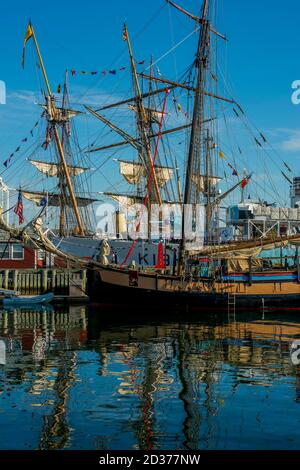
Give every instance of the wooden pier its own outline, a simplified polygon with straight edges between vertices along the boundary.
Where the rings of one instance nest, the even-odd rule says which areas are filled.
[[[38,295],[47,292],[54,292],[56,302],[84,302],[88,300],[87,291],[87,276],[85,270],[67,269],[43,269],[10,269],[0,270],[0,288],[5,289],[10,289],[19,292],[24,295]]]

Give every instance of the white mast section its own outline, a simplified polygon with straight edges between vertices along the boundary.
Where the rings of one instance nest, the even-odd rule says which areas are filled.
[[[4,183],[2,178],[0,176],[0,205],[2,213],[4,213],[3,218],[8,225],[9,223],[9,205],[10,197],[9,190],[8,186]]]

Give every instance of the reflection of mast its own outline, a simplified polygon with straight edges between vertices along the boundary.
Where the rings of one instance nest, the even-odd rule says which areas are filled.
[[[134,352],[133,348],[128,348],[124,349],[124,345],[122,343],[119,347],[123,357],[122,363],[123,361],[128,367],[129,375],[127,384],[133,388],[131,393],[135,393],[139,397],[140,403],[141,415],[135,425],[135,426],[139,449],[151,450],[155,446],[153,441],[154,435],[153,429],[154,423],[154,418],[153,407],[154,399],[153,394],[156,389],[155,385],[158,379],[158,366],[157,362],[153,363],[150,356],[146,354],[146,362],[142,382],[139,379],[139,375],[134,360]],[[120,388],[118,392],[123,394],[128,393],[125,389]]]
[[[186,351],[188,340],[187,336],[179,337],[178,342],[179,351],[178,352],[178,371],[180,380],[182,385],[182,389],[179,395],[180,399],[182,400],[186,416],[183,423],[183,431],[185,438],[184,444],[188,450],[197,450],[199,447],[199,438],[201,417],[198,406],[199,406],[199,398],[197,395],[197,391],[195,387],[193,375],[191,372]]]
[[[57,127],[57,117],[59,117],[59,113],[56,107],[46,72],[41,54],[39,48],[34,29],[31,23],[30,23],[32,34],[45,82],[48,94],[47,98],[49,117],[48,115],[48,120],[51,120],[51,124],[58,152],[61,160],[62,166],[63,171],[70,196],[78,227],[78,231],[80,235],[85,235],[85,229],[82,222],[80,213],[78,207],[76,198],[74,192],[69,170],[65,157],[64,151]]]
[[[141,449],[150,450],[154,448],[154,444],[153,440],[154,434],[153,430],[154,422],[153,404],[154,400],[153,398],[153,394],[155,390],[155,384],[157,381],[157,363],[153,364],[150,358],[148,356],[146,360],[144,380],[141,386],[140,394],[141,400],[141,409],[142,413],[141,420],[141,427],[139,433],[138,431],[139,447]]]
[[[66,414],[67,402],[69,398],[69,394],[68,392],[71,385],[75,378],[74,371],[76,367],[76,352],[64,354],[61,357],[60,367],[57,376],[54,388],[57,394],[56,404],[50,420],[46,421],[42,431],[39,447],[40,450],[63,449],[68,441],[71,429],[66,420]]]

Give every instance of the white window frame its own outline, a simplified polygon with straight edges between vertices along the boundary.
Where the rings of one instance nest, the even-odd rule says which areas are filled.
[[[23,245],[18,243],[11,243],[10,246],[10,254],[11,258],[9,259],[16,261],[20,261],[24,260],[24,254],[25,250]],[[16,245],[22,248],[22,257],[14,257],[14,246]]]
[[[11,258],[10,248],[9,243],[7,246],[7,243],[1,243],[1,249],[3,246],[3,251],[0,252],[0,262],[3,261],[9,261]],[[3,256],[3,254],[4,250],[8,250],[7,251],[8,256]]]
[[[2,253],[0,251],[0,262],[3,261],[20,261],[24,260],[25,256],[25,250],[22,244],[16,243],[9,243],[7,246],[7,243],[1,243],[1,249],[3,246],[3,250],[6,248],[8,252],[8,256],[6,257],[2,257]],[[20,257],[15,257],[14,254],[14,246],[17,245],[21,247],[22,249],[22,256]]]

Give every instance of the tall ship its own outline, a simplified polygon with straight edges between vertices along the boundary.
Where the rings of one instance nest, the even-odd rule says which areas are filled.
[[[160,113],[150,108],[145,109],[141,119],[140,110],[133,103],[142,95],[135,68],[132,72],[134,98],[125,101],[136,121],[136,136],[131,136],[86,104],[79,109],[71,109],[68,82],[74,71],[66,71],[63,87],[59,85],[54,93],[50,84],[33,25],[29,21],[24,42],[23,65],[26,45],[29,40],[33,40],[42,98],[40,118],[31,132],[38,127],[38,133],[34,147],[21,170],[27,172],[28,165],[32,165],[40,177],[35,177],[17,190],[23,198],[31,202],[33,207],[38,207],[38,216],[43,218],[44,225],[47,229],[47,236],[59,250],[81,258],[96,259],[100,257],[102,241],[112,235],[108,225],[98,230],[96,220],[96,204],[104,201],[103,197],[111,200],[126,211],[128,207],[143,200],[142,194],[148,181],[147,176],[150,171],[152,142],[148,134],[152,133],[154,138],[155,129]],[[95,169],[90,169],[90,154],[106,149],[125,145],[130,145],[137,153],[138,158],[136,162],[118,160],[121,175],[128,184],[134,187],[132,195],[108,192],[91,193],[90,175]],[[121,143],[101,148],[93,148],[81,149],[74,120],[84,114],[89,114],[125,140]],[[111,249],[111,257],[114,261],[121,260],[132,244],[126,237],[127,230],[124,212],[116,211],[113,222],[114,232],[114,239],[110,241]],[[137,241],[130,260],[139,266],[155,266],[157,259],[158,239],[152,243],[148,227],[146,241]],[[165,187],[173,175],[173,168],[156,164],[156,174],[151,185],[148,207],[153,203],[161,202],[161,188]],[[177,243],[171,243],[170,247],[165,246],[165,262],[169,265],[173,264],[174,253],[178,248]],[[189,128],[188,124],[166,131],[167,134]],[[158,90],[152,92],[150,88],[142,97],[151,97],[158,94]],[[13,154],[5,162],[6,169],[9,168]],[[170,189],[165,189],[165,196],[170,199]],[[133,68],[134,62],[131,52],[129,58]],[[37,179],[39,188],[34,187]],[[5,210],[7,221],[9,216]],[[180,187],[177,183],[176,190]],[[21,142],[27,142],[27,138]]]
[[[182,74],[174,79],[164,77],[152,58],[148,67],[140,72],[125,23],[122,34],[128,53],[132,93],[130,97],[97,107],[85,104],[82,110],[75,110],[70,107],[66,78],[63,91],[62,104],[58,106],[51,90],[33,27],[30,23],[24,41],[33,38],[45,86],[43,110],[46,126],[44,149],[54,147],[53,161],[31,158],[30,163],[43,174],[59,179],[55,191],[22,191],[23,196],[43,207],[32,225],[35,244],[74,263],[83,263],[90,270],[92,290],[100,300],[105,294],[110,298],[148,298],[152,300],[200,306],[205,303],[221,303],[235,307],[236,303],[253,303],[297,302],[300,292],[300,275],[297,245],[300,241],[299,183],[288,164],[277,155],[274,165],[291,188],[291,207],[280,206],[281,198],[265,163],[266,175],[263,188],[258,176],[250,168],[251,162],[239,139],[242,127],[251,141],[250,151],[264,152],[272,160],[272,148],[264,134],[247,120],[245,111],[232,94],[219,64],[219,49],[228,39],[215,28],[216,2],[204,0],[199,16],[189,12],[170,0],[165,0],[172,14],[181,15],[193,28],[189,36],[197,36],[196,54],[191,54],[192,61]],[[95,229],[90,228],[90,219],[95,211],[87,209],[98,201],[86,192],[82,178],[89,170],[84,158],[105,151],[118,163],[120,175],[130,191],[103,191],[101,197],[109,198],[117,204],[114,219],[115,237],[99,243]],[[91,143],[75,161],[70,139],[71,121],[82,112],[88,113],[111,135],[118,137],[118,141]],[[42,226],[47,216],[46,210],[51,204],[59,211],[59,229],[51,235]],[[14,237],[24,237],[24,231],[15,229],[11,232]],[[122,113],[123,125],[114,119]],[[122,158],[122,148],[132,150]],[[265,200],[275,194],[278,202]],[[126,240],[130,227],[133,240]],[[67,243],[75,245],[76,249],[67,249]],[[238,123],[231,127],[232,115]],[[10,230],[2,219],[1,227]],[[100,234],[109,237],[109,229]],[[96,245],[98,252],[89,255]],[[134,129],[128,131],[128,121]],[[78,246],[83,249],[79,257]],[[137,259],[137,249],[142,251]],[[249,194],[255,190],[255,198]]]
[[[224,112],[224,103],[232,109],[237,117],[243,119],[244,111],[236,100],[220,96],[218,92],[218,70],[215,42],[226,41],[226,37],[217,31],[213,23],[215,2],[204,0],[199,17],[191,14],[172,1],[166,2],[194,22],[199,35],[192,73],[184,83],[159,78],[166,86],[189,87],[193,96],[192,120],[186,159],[182,203],[181,235],[178,258],[172,273],[161,270],[147,272],[124,266],[104,266],[98,270],[99,281],[107,293],[130,299],[137,297],[200,307],[204,304],[224,304],[235,308],[236,304],[272,304],[276,302],[298,302],[300,291],[300,276],[298,252],[299,234],[299,217],[297,205],[297,180],[292,181],[282,170],[282,175],[291,184],[294,197],[292,208],[279,208],[260,199],[255,201],[245,200],[245,190],[251,181],[252,173],[245,171],[242,177],[236,168],[238,157],[227,164],[239,181],[223,194],[218,192],[218,184],[221,179],[215,157],[216,153],[224,161],[225,154],[220,148],[218,125],[216,115],[220,108],[215,102],[221,103],[221,112]],[[227,241],[220,240],[216,222],[220,213],[221,201],[238,188],[241,192],[241,203],[227,209],[228,222],[226,229],[234,229],[234,233]],[[198,247],[194,240],[199,240],[199,233],[192,236],[187,228],[187,211],[191,212],[191,223],[197,226],[197,216],[201,218],[202,236]],[[263,133],[257,130],[252,139],[260,149],[268,142]],[[287,246],[292,246],[294,250],[292,257],[282,253]],[[156,169],[152,165],[152,172],[149,178],[153,182]],[[274,256],[276,249],[280,249],[280,257]],[[242,151],[238,146],[238,152],[242,159]],[[288,165],[283,162],[287,170],[291,171]],[[126,38],[130,49],[129,39],[126,32]],[[198,211],[199,204],[204,210]],[[264,251],[270,256],[262,256]]]

